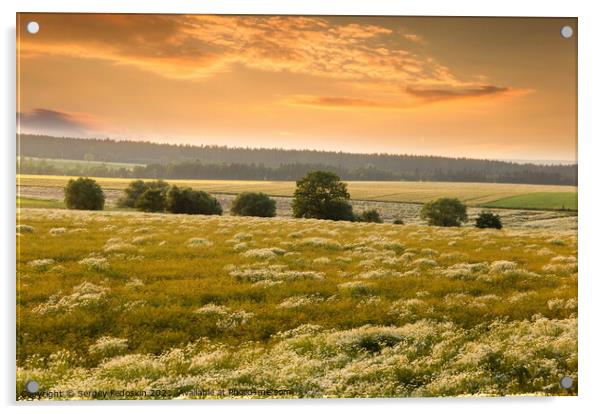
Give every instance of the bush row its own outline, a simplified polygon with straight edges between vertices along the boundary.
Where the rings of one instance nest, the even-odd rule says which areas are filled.
[[[292,205],[294,217],[380,223],[384,222],[377,209],[370,209],[358,214],[354,213],[346,183],[342,182],[335,173],[323,171],[317,171],[309,173],[297,182]],[[163,180],[149,181],[135,180],[130,183],[117,203],[119,207],[136,209],[146,212],[168,212],[176,214],[190,214],[221,215],[223,211],[219,201],[207,192],[170,185]],[[69,209],[100,210],[104,209],[105,197],[101,187],[92,179],[80,177],[69,181],[65,189],[65,204]],[[423,205],[420,216],[430,225],[447,227],[460,225],[468,220],[466,205],[456,198],[441,198]],[[276,216],[276,202],[267,195],[260,192],[244,192],[237,195],[232,204],[230,212],[234,215],[243,216],[272,217]],[[476,227],[502,229],[500,216],[483,210],[476,220]],[[393,224],[403,224],[402,219],[396,219]]]

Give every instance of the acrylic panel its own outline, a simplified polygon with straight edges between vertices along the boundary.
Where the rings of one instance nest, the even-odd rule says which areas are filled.
[[[17,293],[16,396],[18,400],[302,398],[576,395],[578,390],[577,341],[577,18],[543,18],[19,13],[17,17]]]

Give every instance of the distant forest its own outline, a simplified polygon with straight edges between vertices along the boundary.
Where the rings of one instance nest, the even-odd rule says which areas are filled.
[[[104,139],[63,138],[21,134],[20,139],[20,157],[26,157],[145,164],[131,168],[119,168],[92,163],[88,166],[77,165],[69,166],[24,159],[19,164],[20,173],[55,175],[59,174],[135,178],[277,180],[297,180],[310,170],[325,170],[335,172],[345,180],[404,181],[453,181],[577,185],[577,165],[546,165],[522,164],[500,161],[430,156],[379,154],[360,154],[328,151],[251,148],[232,148],[224,146],[198,146]]]

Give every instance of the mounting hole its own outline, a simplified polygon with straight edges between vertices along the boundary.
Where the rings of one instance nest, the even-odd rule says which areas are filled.
[[[568,26],[563,26],[560,31],[562,37],[566,38],[567,39],[571,38],[573,35],[573,29],[572,27],[567,25]]]
[[[566,389],[570,389],[571,388],[573,384],[573,379],[567,375],[560,380],[560,384],[562,388]]]
[[[35,21],[32,21],[27,24],[27,29],[28,33],[33,34],[34,34],[38,33],[40,28],[39,24]]]
[[[38,382],[34,380],[30,380],[25,384],[25,388],[28,393],[33,394],[37,393],[39,390],[39,384]]]

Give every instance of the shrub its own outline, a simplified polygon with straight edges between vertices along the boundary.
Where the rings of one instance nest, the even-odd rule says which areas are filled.
[[[294,193],[293,206],[293,216],[299,218],[311,218],[337,220],[355,220],[349,200],[350,197],[345,183],[343,183],[337,175],[331,172],[319,171],[309,172],[303,179],[297,181],[297,185]]]
[[[421,218],[427,220],[429,225],[441,226],[445,227],[460,226],[462,222],[468,221],[467,220],[466,206],[457,198],[441,198],[427,203],[423,206],[420,214]]]
[[[342,199],[336,199],[329,202],[324,205],[323,209],[324,217],[315,217],[320,218],[338,221],[355,221],[356,218],[353,212],[351,204],[347,201]]]
[[[475,226],[478,228],[489,228],[502,229],[502,224],[501,219],[499,215],[490,212],[484,211],[479,213],[478,217],[476,218],[476,222]]]
[[[398,225],[403,225],[404,223],[404,221],[402,219],[398,218],[394,220],[393,219],[393,224]]]
[[[239,216],[275,217],[276,212],[276,202],[267,195],[260,192],[243,192],[235,198],[231,207],[231,214]]]
[[[87,178],[80,177],[77,179],[70,179],[64,190],[65,197],[64,202],[68,209],[88,210],[102,210],[104,207],[105,197],[101,187],[95,180]]]
[[[370,209],[362,212],[359,217],[359,221],[366,222],[379,223],[383,223],[383,221],[378,210],[376,209]]]
[[[146,191],[150,189],[159,189],[165,194],[169,188],[169,184],[162,180],[153,181],[149,182],[145,182],[141,180],[133,180],[124,191],[124,194],[117,202],[118,207],[135,208],[138,200],[142,195]]]
[[[167,211],[176,214],[193,214],[216,215],[222,215],[222,208],[216,198],[203,191],[196,191],[190,188],[185,188],[181,189],[176,186],[172,186],[167,194],[166,207]]]
[[[166,200],[166,196],[165,192],[161,189],[157,188],[148,188],[136,201],[135,206],[138,210],[146,212],[161,212],[165,210]]]

